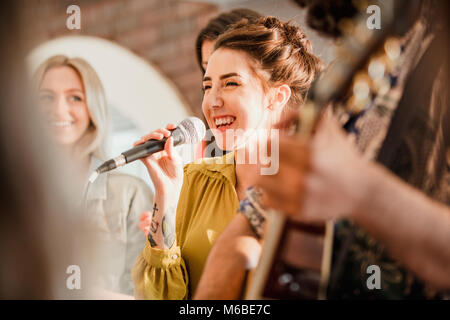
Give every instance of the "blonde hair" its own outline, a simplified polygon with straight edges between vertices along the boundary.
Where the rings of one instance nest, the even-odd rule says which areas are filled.
[[[69,58],[63,55],[57,55],[49,58],[40,65],[34,74],[33,81],[35,92],[38,92],[46,72],[52,68],[67,66],[75,70],[79,75],[83,84],[86,102],[90,117],[90,124],[87,130],[78,142],[75,147],[76,152],[82,157],[87,156],[94,156],[104,161],[106,155],[104,148],[104,144],[108,130],[108,116],[106,99],[103,86],[96,72],[88,62],[81,58]]]

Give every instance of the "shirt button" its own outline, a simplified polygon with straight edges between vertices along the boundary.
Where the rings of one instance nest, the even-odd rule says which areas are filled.
[[[175,254],[171,257],[175,260],[179,257],[177,256],[179,255]]]

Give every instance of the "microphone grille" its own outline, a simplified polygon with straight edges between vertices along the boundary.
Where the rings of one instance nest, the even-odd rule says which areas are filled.
[[[185,143],[191,144],[200,142],[204,137],[206,133],[206,129],[204,123],[199,118],[195,117],[191,117],[184,119],[177,127],[182,128],[182,130],[185,135]]]

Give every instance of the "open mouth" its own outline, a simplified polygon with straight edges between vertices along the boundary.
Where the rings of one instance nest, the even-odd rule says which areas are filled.
[[[214,122],[215,126],[219,129],[225,129],[231,127],[231,126],[234,122],[236,119],[236,117],[232,116],[219,116],[221,117],[216,117],[214,118]]]
[[[63,128],[67,128],[71,126],[75,122],[69,121],[50,121],[49,124],[53,127]]]

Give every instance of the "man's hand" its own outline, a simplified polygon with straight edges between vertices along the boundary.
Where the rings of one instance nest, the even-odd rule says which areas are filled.
[[[338,125],[337,121],[327,112],[321,120],[315,133],[311,140],[302,139],[297,137],[281,135],[279,144],[280,150],[280,160],[278,173],[274,175],[261,175],[255,174],[248,177],[252,184],[262,188],[264,206],[276,209],[295,219],[299,219],[303,221],[319,221],[351,215],[359,206],[366,193],[363,176],[363,171],[370,166],[359,154],[353,142]]]

